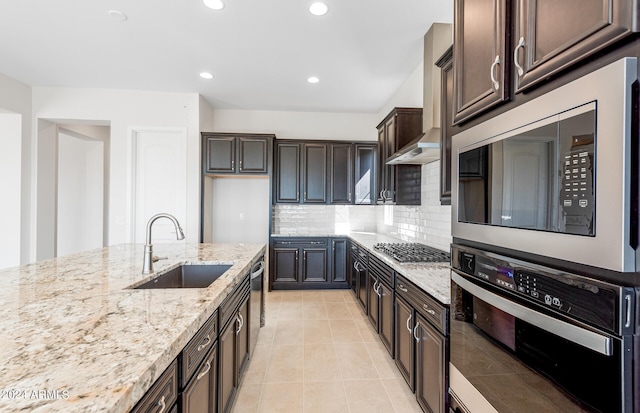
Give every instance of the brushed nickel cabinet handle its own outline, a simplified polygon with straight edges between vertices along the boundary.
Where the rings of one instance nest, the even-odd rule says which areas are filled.
[[[524,72],[523,67],[519,64],[518,57],[518,51],[520,48],[524,48],[525,44],[525,40],[524,37],[521,37],[517,45],[514,50],[513,61],[514,59],[514,64],[517,70],[518,76],[523,76]]]
[[[162,397],[157,404],[160,408],[159,412],[157,413],[163,413],[166,407],[165,400],[165,396],[162,396]]]
[[[417,335],[417,330],[419,327],[419,322],[416,322],[416,324],[413,330],[413,336],[416,342],[416,343],[420,342],[420,338]]]
[[[201,351],[211,343],[211,340],[210,335],[207,335],[205,338],[206,342],[198,346],[197,351],[199,352]]]
[[[198,375],[196,379],[196,381],[198,381],[207,374],[209,373],[211,366],[211,364],[209,360],[206,363],[206,369],[199,374]]]
[[[493,87],[495,91],[499,90],[500,86],[499,82],[496,79],[495,74],[495,70],[496,66],[500,64],[500,59],[499,55],[496,55],[495,59],[491,66],[490,71],[490,76]]]
[[[409,314],[409,316],[406,322],[406,327],[410,334],[412,331],[410,324],[410,323],[412,319],[412,314]]]
[[[406,292],[404,293],[408,292],[408,289],[403,286],[403,284],[399,284],[398,286],[398,290],[399,289],[404,292]]]
[[[428,306],[429,305],[423,304],[423,309],[428,313],[432,315],[435,315],[435,311]]]

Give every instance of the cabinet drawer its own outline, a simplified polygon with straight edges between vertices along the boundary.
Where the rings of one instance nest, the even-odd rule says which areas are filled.
[[[328,238],[281,238],[273,240],[273,247],[286,247],[290,246],[303,247],[324,247],[328,246]]]
[[[137,413],[156,412],[174,405],[177,399],[178,385],[178,377],[177,360],[174,360],[171,364],[132,410],[131,413]],[[167,407],[162,408],[163,405]]]
[[[389,286],[394,286],[393,280],[393,276],[394,272],[392,268],[373,255],[369,255],[368,268],[369,273],[375,276],[378,280],[386,282]]]
[[[397,274],[396,279],[395,290],[397,294],[407,301],[421,314],[437,328],[443,334],[448,335],[448,308],[430,296],[425,292],[403,277]]]
[[[184,388],[200,364],[207,353],[213,346],[217,340],[218,326],[218,313],[217,310],[201,328],[183,350],[181,354],[181,367],[180,388]]]
[[[234,314],[242,301],[243,301],[244,297],[248,295],[250,291],[250,284],[249,275],[247,275],[234,289],[218,308],[219,319],[218,332],[222,331],[227,323]]]

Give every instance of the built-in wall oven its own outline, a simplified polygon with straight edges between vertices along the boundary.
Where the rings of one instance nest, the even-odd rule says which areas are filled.
[[[638,71],[637,58],[624,58],[453,136],[452,142],[452,168],[456,175],[452,182],[452,269],[450,389],[452,410],[475,412],[636,412],[640,410],[638,311],[640,256],[638,249],[639,216]]]

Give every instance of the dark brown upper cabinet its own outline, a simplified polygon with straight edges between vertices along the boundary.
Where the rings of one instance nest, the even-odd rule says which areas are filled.
[[[440,164],[440,199],[441,205],[451,205],[451,181],[452,177],[451,160],[452,155],[451,151],[453,131],[452,125],[453,119],[452,107],[453,87],[453,45],[444,53],[436,63],[441,70],[441,114],[441,127]]]
[[[457,124],[505,101],[510,98],[510,59],[509,0],[456,0],[454,6],[454,45],[453,54],[454,58],[453,69],[454,74],[453,93],[453,123]]]
[[[375,180],[375,144],[371,142],[358,143],[334,141],[306,141],[280,140],[275,143],[275,203],[343,204],[373,204],[372,191]],[[353,172],[357,167],[358,175]]]
[[[613,51],[613,46],[632,34],[639,31],[640,12],[637,0],[456,0],[454,5],[453,124],[458,125],[510,99],[518,100],[517,95],[556,77],[561,77],[582,62],[607,48]]]
[[[331,144],[329,148],[330,150],[330,165],[329,169],[330,177],[329,181],[330,187],[330,204],[353,204],[353,188],[354,184],[353,169],[353,144]]]
[[[327,175],[328,153],[328,148],[326,144],[302,143],[303,157],[303,170],[302,177],[303,203],[327,203]]]
[[[513,50],[515,85],[515,93],[523,91],[568,67],[638,30],[637,25],[639,14],[636,0],[519,0],[516,5],[515,28],[513,39]]]
[[[422,131],[422,108],[394,108],[377,127],[378,131],[378,154],[379,164],[377,176],[377,185],[376,198],[379,203],[395,203],[399,205],[421,205],[421,165],[389,165],[385,163],[387,158],[416,138]]]
[[[272,147],[274,135],[213,133],[202,132],[203,169],[205,174],[258,174],[262,175],[270,173]]]

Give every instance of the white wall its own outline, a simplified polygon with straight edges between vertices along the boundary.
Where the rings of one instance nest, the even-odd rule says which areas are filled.
[[[56,256],[62,256],[103,246],[103,205],[104,143],[99,140],[87,139],[73,133],[61,129],[58,138],[57,214],[56,236]]]
[[[220,132],[274,133],[278,139],[307,139],[377,141],[377,132],[375,127],[379,121],[378,116],[370,114],[348,113],[300,112],[241,110],[213,110],[213,127],[211,131]]]
[[[33,119],[39,119],[85,121],[98,123],[103,122],[111,126],[110,148],[109,193],[109,245],[131,242],[133,214],[132,207],[132,136],[135,130],[159,128],[183,128],[187,130],[187,193],[185,194],[187,206],[187,222],[181,222],[188,242],[198,242],[200,175],[199,155],[200,141],[200,99],[196,93],[178,93],[148,92],[125,90],[33,87]]]
[[[31,132],[32,128],[31,115],[32,96],[30,86],[4,75],[0,74],[0,111],[12,113],[20,116],[20,138],[18,138],[14,134],[9,145],[10,151],[2,155],[13,157],[14,161],[6,166],[12,169],[8,176],[21,177],[13,183],[19,186],[19,196],[15,196],[16,186],[11,189],[12,196],[6,200],[6,204],[0,207],[0,214],[10,216],[14,224],[8,228],[7,237],[11,239],[13,247],[6,253],[11,263],[27,263],[29,259],[30,225],[30,217],[29,210],[31,191],[30,183],[31,173]],[[3,151],[6,137],[2,137]],[[16,231],[15,223],[19,223],[19,230]],[[17,216],[15,211],[21,211]],[[4,225],[0,223],[4,232]]]
[[[20,264],[20,248],[21,230],[20,226],[21,208],[21,182],[20,174],[21,170],[22,122],[22,115],[11,112],[5,112],[0,109],[0,161],[0,193],[2,197],[0,204],[0,228],[2,228],[2,236],[0,236],[0,268],[15,266]]]

